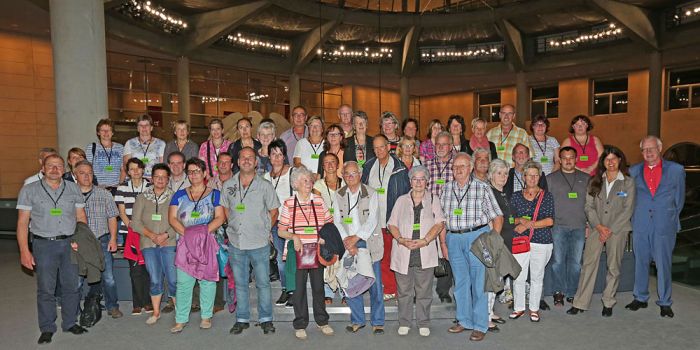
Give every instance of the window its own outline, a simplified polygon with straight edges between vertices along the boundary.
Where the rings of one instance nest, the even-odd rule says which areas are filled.
[[[531,88],[531,107],[530,116],[543,115],[549,118],[558,118],[558,85],[551,86]]]
[[[416,119],[419,123],[420,126],[420,97],[418,96],[410,96],[409,101],[409,113],[410,117]]]
[[[300,82],[300,96],[301,104],[307,108],[309,116],[316,115],[320,116],[327,121],[333,121],[337,120],[337,108],[343,103],[342,96],[342,85],[302,79]]]
[[[668,72],[669,81],[668,82],[668,110],[694,108],[700,107],[700,68],[684,70],[672,70]]]
[[[499,112],[500,112],[501,95],[500,91],[478,93],[479,117],[490,122],[500,122]]]
[[[628,96],[628,81],[627,77],[622,78],[608,79],[593,80],[593,90],[594,94],[593,98],[592,115],[598,115],[615,114],[627,112]]]

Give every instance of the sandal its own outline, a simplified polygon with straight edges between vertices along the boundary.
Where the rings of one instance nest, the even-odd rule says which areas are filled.
[[[361,329],[365,327],[365,325],[353,324],[346,326],[346,331],[353,333],[355,333],[359,331]]]
[[[530,318],[531,322],[539,322],[540,320],[540,316],[538,311],[530,311]]]
[[[523,311],[513,311],[509,316],[510,319],[517,319],[524,315],[525,312]]]
[[[505,324],[506,322],[503,318],[499,317],[497,318],[493,318],[490,320],[494,323],[499,324]]]

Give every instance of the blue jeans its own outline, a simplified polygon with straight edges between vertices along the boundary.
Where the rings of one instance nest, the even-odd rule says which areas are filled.
[[[71,263],[71,257],[70,239],[55,241],[43,240],[34,238],[33,244],[33,256],[36,264],[34,269],[37,283],[37,307],[40,332],[56,333],[56,326],[57,312],[55,295],[57,282],[60,281],[61,287],[61,315],[62,321],[61,328],[65,331],[77,323],[77,312],[80,300],[80,294],[78,289],[79,279],[77,264]]]
[[[370,307],[371,311],[370,320],[372,326],[383,326],[385,321],[385,313],[383,295],[383,288],[381,276],[381,261],[377,261],[372,264],[374,275],[375,273],[375,281],[369,289],[370,297]],[[351,311],[351,323],[357,325],[365,325],[364,298],[364,293],[355,297],[346,299],[347,304]],[[361,240],[355,245],[359,248],[366,248],[366,242]]]
[[[141,251],[144,258],[146,267],[150,277],[150,286],[149,291],[151,296],[158,296],[164,294],[163,285],[163,278],[167,279],[168,293],[173,298],[176,294],[176,282],[177,276],[175,264],[175,246],[160,247],[146,248]]]
[[[101,284],[105,300],[105,306],[108,311],[118,307],[118,299],[117,288],[113,273],[113,258],[112,253],[108,251],[108,246],[110,239],[110,234],[105,234],[99,238],[99,239],[104,256],[105,264],[105,270],[101,273],[102,280]]]
[[[285,242],[285,238],[280,238],[278,234],[278,227],[276,222],[272,227],[271,231],[273,239],[273,245],[277,252],[276,260],[279,272],[279,276],[282,288],[285,289],[286,283],[286,276],[284,272],[285,270],[285,262],[283,259],[283,254]]]
[[[236,287],[237,306],[236,311],[236,322],[249,323],[250,319],[249,290],[249,279],[250,265],[252,264],[256,285],[258,301],[258,319],[259,323],[272,321],[273,317],[273,311],[269,273],[269,255],[270,249],[268,245],[257,249],[239,250],[229,243],[229,262],[232,268]]]
[[[552,230],[553,244],[553,259],[551,268],[553,279],[553,292],[562,292],[566,296],[572,297],[576,294],[581,270],[581,263],[585,239],[585,228],[572,228],[555,225]]]
[[[485,276],[485,266],[471,251],[471,247],[474,240],[483,233],[487,232],[491,229],[487,226],[479,230],[467,233],[459,234],[448,232],[446,239],[448,250],[449,259],[455,283],[454,290],[454,298],[456,305],[456,318],[463,327],[487,333],[489,321],[488,300],[487,294],[484,290]]]

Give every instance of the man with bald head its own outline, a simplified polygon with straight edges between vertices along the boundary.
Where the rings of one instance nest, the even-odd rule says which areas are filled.
[[[472,166],[471,157],[465,153],[458,153],[455,157],[453,164],[454,180],[443,187],[440,199],[441,206],[444,214],[447,219],[446,225],[447,233],[443,240],[447,245],[447,258],[450,262],[455,282],[454,294],[456,305],[456,317],[459,322],[449,329],[449,333],[460,333],[466,330],[473,330],[469,340],[480,341],[484,339],[489,323],[488,298],[484,290],[485,276],[485,267],[478,257],[471,252],[471,247],[474,240],[491,229],[489,225],[499,233],[503,224],[503,214],[488,184],[477,180],[471,176]]]
[[[516,117],[515,108],[512,104],[506,104],[501,107],[499,114],[500,120],[500,124],[487,132],[487,136],[488,140],[496,145],[497,154],[498,158],[503,160],[510,166],[514,165],[510,156],[516,144],[528,144],[529,140],[527,133],[524,129],[517,126],[513,123]]]

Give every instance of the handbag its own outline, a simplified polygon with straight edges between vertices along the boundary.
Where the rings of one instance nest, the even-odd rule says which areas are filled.
[[[530,242],[534,233],[534,228],[531,228],[528,236],[520,236],[512,238],[512,247],[511,249],[513,254],[525,253],[530,251]],[[545,194],[545,190],[541,190],[535,210],[533,214],[533,221],[537,220],[538,213]]]
[[[302,250],[296,253],[296,257],[297,269],[314,269],[319,267],[318,254],[318,234],[319,226],[313,200],[311,200],[311,205],[316,225],[317,237],[317,241],[312,243],[306,243],[302,244]],[[296,209],[298,201],[297,197],[295,195],[292,219],[292,232],[295,232],[295,225]],[[301,210],[301,205],[299,205],[299,206]]]

